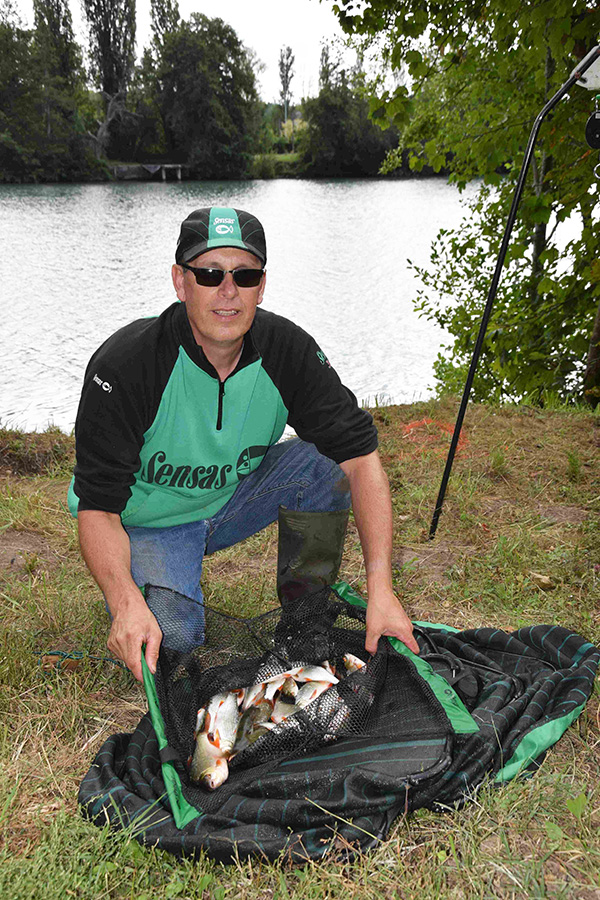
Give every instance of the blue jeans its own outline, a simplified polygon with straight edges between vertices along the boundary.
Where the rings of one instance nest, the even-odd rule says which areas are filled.
[[[200,581],[204,556],[233,545],[258,532],[277,519],[279,506],[307,512],[349,509],[350,503],[349,484],[338,464],[318,453],[315,446],[295,438],[272,446],[257,469],[241,482],[228,502],[211,518],[187,524],[165,528],[126,527],[131,543],[131,568],[134,581],[140,588],[148,584],[168,588],[181,594],[181,598],[150,596],[147,600],[163,631],[163,642],[165,646],[182,651],[190,650],[204,642],[204,620],[203,597]]]

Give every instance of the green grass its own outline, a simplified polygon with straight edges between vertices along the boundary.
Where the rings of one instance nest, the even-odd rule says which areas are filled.
[[[259,154],[254,157],[250,169],[250,174],[252,178],[264,179],[288,177],[298,177],[302,174],[301,169],[301,157],[299,153],[293,152],[283,154],[271,153]]]
[[[0,629],[0,896],[14,898],[129,898],[159,900],[178,898],[271,900],[289,898],[521,898],[599,898],[600,890],[600,692],[597,686],[584,714],[549,753],[537,776],[497,788],[483,785],[462,809],[436,812],[422,810],[394,825],[389,839],[379,849],[351,861],[328,860],[299,867],[255,861],[226,867],[206,859],[181,862],[163,852],[141,847],[128,833],[95,828],[80,817],[76,803],[78,786],[103,741],[114,732],[132,731],[147,708],[144,693],[130,675],[106,659],[107,618],[101,596],[80,559],[75,527],[64,505],[73,440],[55,431],[38,436],[0,431]],[[395,516],[394,583],[411,617],[465,627],[488,625],[510,630],[525,624],[558,622],[600,644],[600,477],[598,467],[600,419],[583,409],[475,406],[469,409],[436,540],[429,543],[427,535],[457,406],[453,400],[372,409],[380,432],[381,454],[392,485]],[[204,587],[208,603],[231,613],[251,616],[275,605],[276,528],[272,526],[246,542],[205,560]],[[350,523],[341,574],[360,591],[365,588],[357,529]],[[42,668],[42,657],[51,650],[76,651],[83,657],[73,672]],[[534,575],[547,575],[551,588],[543,591]],[[14,564],[9,561],[19,547],[26,548]]]

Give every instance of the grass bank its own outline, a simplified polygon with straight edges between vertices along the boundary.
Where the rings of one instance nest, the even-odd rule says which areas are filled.
[[[389,841],[378,850],[348,864],[328,861],[299,868],[256,863],[225,867],[207,860],[179,863],[165,853],[143,849],[125,834],[111,835],[82,821],[75,806],[78,786],[105,737],[132,729],[146,710],[144,693],[125,671],[106,660],[107,623],[102,598],[80,559],[74,524],[64,507],[73,441],[55,430],[33,437],[5,430],[0,433],[0,896],[14,898],[197,898],[271,900],[278,898],[462,898],[503,897],[600,898],[600,692],[597,687],[583,716],[550,752],[536,777],[497,789],[483,787],[464,809],[441,814],[422,811],[396,824]],[[584,411],[470,407],[437,537],[429,544],[427,535],[457,404],[433,401],[409,406],[380,407],[372,410],[380,432],[382,458],[390,480],[395,511],[394,574],[396,588],[412,618],[443,622],[461,628],[489,625],[511,630],[526,624],[558,622],[600,644],[600,418]],[[253,614],[275,605],[276,531],[274,527],[206,561],[205,590],[208,603],[230,612]],[[365,586],[357,531],[350,523],[341,574],[360,591]],[[82,654],[71,670],[52,666],[49,651]]]
[[[303,167],[301,161],[301,154],[296,152],[291,152],[283,154],[269,153],[254,155],[250,169],[250,177],[256,179],[289,178],[295,178],[302,177],[304,173]]]

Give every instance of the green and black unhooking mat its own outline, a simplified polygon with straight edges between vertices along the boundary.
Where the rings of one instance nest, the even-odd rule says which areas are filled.
[[[295,860],[318,859],[340,844],[366,850],[385,838],[394,820],[404,812],[460,802],[485,778],[499,784],[538,767],[546,752],[582,711],[590,695],[600,659],[598,648],[561,626],[537,625],[509,633],[488,627],[459,632],[447,626],[418,623],[415,631],[422,655],[414,655],[395,639],[382,638],[357,687],[350,677],[336,685],[336,702],[349,710],[333,741],[331,722],[305,716],[300,730],[266,742],[250,767],[237,767],[233,758],[228,781],[212,792],[190,782],[187,762],[193,751],[197,710],[215,693],[248,685],[267,659],[302,660],[309,664],[338,660],[345,652],[364,657],[364,600],[342,581],[254,619],[237,619],[206,609],[206,644],[188,655],[161,648],[156,676],[144,671],[149,710],[132,734],[116,734],[104,743],[82,783],[78,798],[85,814],[97,824],[129,829],[138,841],[181,856],[201,853],[224,862],[257,854],[272,860],[284,854]]]

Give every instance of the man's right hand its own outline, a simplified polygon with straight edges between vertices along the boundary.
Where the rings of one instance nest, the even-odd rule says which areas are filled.
[[[142,666],[141,662],[142,646],[146,644],[145,658],[151,672],[155,673],[160,646],[163,635],[156,619],[148,607],[142,595],[138,592],[139,599],[127,604],[121,603],[112,621],[112,625],[107,643],[108,649],[124,662],[138,681],[142,681]]]
[[[146,643],[146,661],[152,673],[156,672],[156,666],[162,635],[158,622],[148,607],[141,592],[132,579],[129,537],[123,528],[119,515],[98,510],[83,510],[78,512],[78,526],[81,549],[86,563],[103,592],[112,616],[112,623],[107,647],[125,663],[137,680],[142,681],[142,670],[141,661],[142,645]]]

